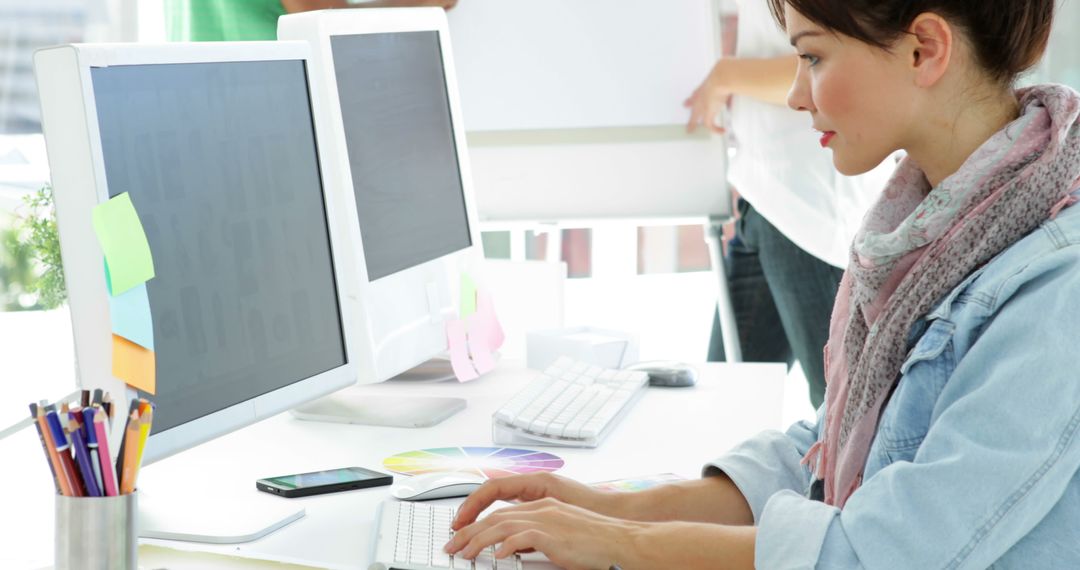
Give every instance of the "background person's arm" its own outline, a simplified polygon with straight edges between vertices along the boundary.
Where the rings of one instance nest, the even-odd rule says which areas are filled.
[[[692,110],[687,127],[690,132],[700,125],[717,132],[723,132],[723,126],[716,124],[716,117],[726,104],[731,95],[748,96],[762,101],[779,105],[786,105],[786,98],[794,79],[798,64],[798,56],[794,54],[770,58],[723,58],[718,60],[706,78],[683,104]]]
[[[291,13],[325,9],[348,8],[387,7],[434,6],[449,9],[456,5],[457,0],[372,0],[358,3],[354,3],[343,0],[281,0],[282,5],[287,12]]]

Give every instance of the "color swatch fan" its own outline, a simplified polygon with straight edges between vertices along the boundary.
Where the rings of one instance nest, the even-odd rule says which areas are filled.
[[[449,447],[405,452],[386,458],[383,463],[386,469],[405,475],[417,475],[426,473],[459,471],[480,474],[487,478],[498,478],[512,475],[546,471],[553,472],[564,466],[564,461],[559,457],[550,453],[523,449],[492,447]]]

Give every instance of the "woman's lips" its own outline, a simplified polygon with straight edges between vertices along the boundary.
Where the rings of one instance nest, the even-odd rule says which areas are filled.
[[[820,141],[821,147],[827,147],[829,143],[836,134],[836,132],[832,131],[825,131],[822,135]]]

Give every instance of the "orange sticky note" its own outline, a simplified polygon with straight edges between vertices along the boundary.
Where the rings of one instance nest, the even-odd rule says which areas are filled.
[[[122,380],[129,385],[150,394],[154,394],[156,389],[156,362],[155,353],[124,338],[113,334],[113,352],[112,373],[114,377]]]

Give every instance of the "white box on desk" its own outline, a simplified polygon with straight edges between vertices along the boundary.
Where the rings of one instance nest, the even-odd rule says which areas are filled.
[[[586,362],[605,368],[620,369],[638,361],[638,336],[626,332],[582,326],[527,332],[526,339],[527,367],[536,370],[543,370],[561,356],[569,357],[575,360]]]

